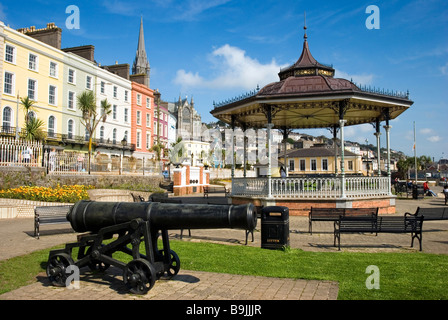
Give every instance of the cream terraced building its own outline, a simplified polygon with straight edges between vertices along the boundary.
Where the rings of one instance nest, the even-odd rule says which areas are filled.
[[[77,107],[77,96],[86,90],[91,90],[95,93],[99,114],[100,101],[106,99],[111,105],[112,112],[106,122],[102,123],[97,127],[94,138],[101,143],[96,146],[102,151],[119,155],[122,147],[121,140],[131,141],[131,95],[132,87],[129,79],[129,66],[126,74],[121,73],[122,65],[105,66],[101,67],[94,59],[94,46],[89,46],[61,49],[61,30],[52,23],[47,24],[47,28],[37,29],[33,27],[15,30],[0,21],[0,105],[2,129],[2,133],[16,134],[16,128],[23,128],[25,117],[20,99],[27,96],[35,102],[35,116],[43,121],[48,135],[47,141],[63,141],[65,145],[64,149],[78,151],[82,150],[88,137],[84,126],[81,122],[82,116],[81,112]],[[102,149],[101,141],[105,143]],[[110,147],[116,145],[116,149]]]

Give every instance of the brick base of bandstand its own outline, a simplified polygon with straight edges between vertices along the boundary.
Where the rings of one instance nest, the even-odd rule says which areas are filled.
[[[240,204],[253,203],[255,207],[261,208],[265,206],[284,206],[289,208],[289,215],[294,216],[307,216],[311,210],[311,207],[318,208],[379,208],[378,214],[395,214],[395,202],[396,196],[375,197],[362,199],[315,199],[279,198],[271,198],[273,199],[251,197],[231,196],[229,203],[236,205]]]

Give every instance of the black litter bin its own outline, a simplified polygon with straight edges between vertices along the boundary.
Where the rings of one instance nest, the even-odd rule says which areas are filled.
[[[417,199],[423,199],[424,197],[424,189],[422,185],[413,185],[413,190],[412,195],[413,193],[413,199],[419,200]]]
[[[284,247],[289,246],[290,237],[289,236],[289,208],[281,206],[270,206],[262,208],[261,219],[261,247],[269,249],[284,249]]]

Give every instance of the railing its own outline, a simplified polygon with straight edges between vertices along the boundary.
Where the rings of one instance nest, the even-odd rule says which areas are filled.
[[[38,142],[33,142],[20,139],[17,140],[13,138],[7,137],[0,137],[0,166],[36,166],[40,167],[42,164],[42,144]]]
[[[367,198],[381,196],[386,196],[390,194],[389,183],[390,179],[387,177],[346,177],[344,191],[341,177],[330,177],[328,178],[271,178],[271,196],[275,198],[317,199],[337,199],[342,197],[343,190],[347,198]],[[268,178],[234,178],[232,185],[232,195],[237,196],[264,197],[268,197]]]

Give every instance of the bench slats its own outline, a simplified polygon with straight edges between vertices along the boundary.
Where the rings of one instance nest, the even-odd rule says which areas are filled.
[[[405,216],[398,216],[378,217],[372,216],[371,218],[365,217],[348,217],[340,216],[338,220],[334,224],[334,244],[336,247],[336,239],[338,242],[338,246],[340,251],[340,233],[363,233],[367,232],[374,233],[411,233],[412,238],[411,241],[411,248],[413,245],[414,239],[417,238],[420,244],[420,252],[422,249],[422,228],[424,216],[415,216],[406,214]]]
[[[34,227],[34,236],[37,236],[38,240],[40,237],[40,225],[45,224],[56,224],[69,223],[66,217],[68,212],[74,205],[62,205],[60,206],[39,206],[35,207],[34,212],[35,216]]]
[[[312,221],[337,221],[340,216],[355,217],[369,217],[378,215],[378,208],[316,208],[312,207],[309,216],[309,233],[312,234]]]

